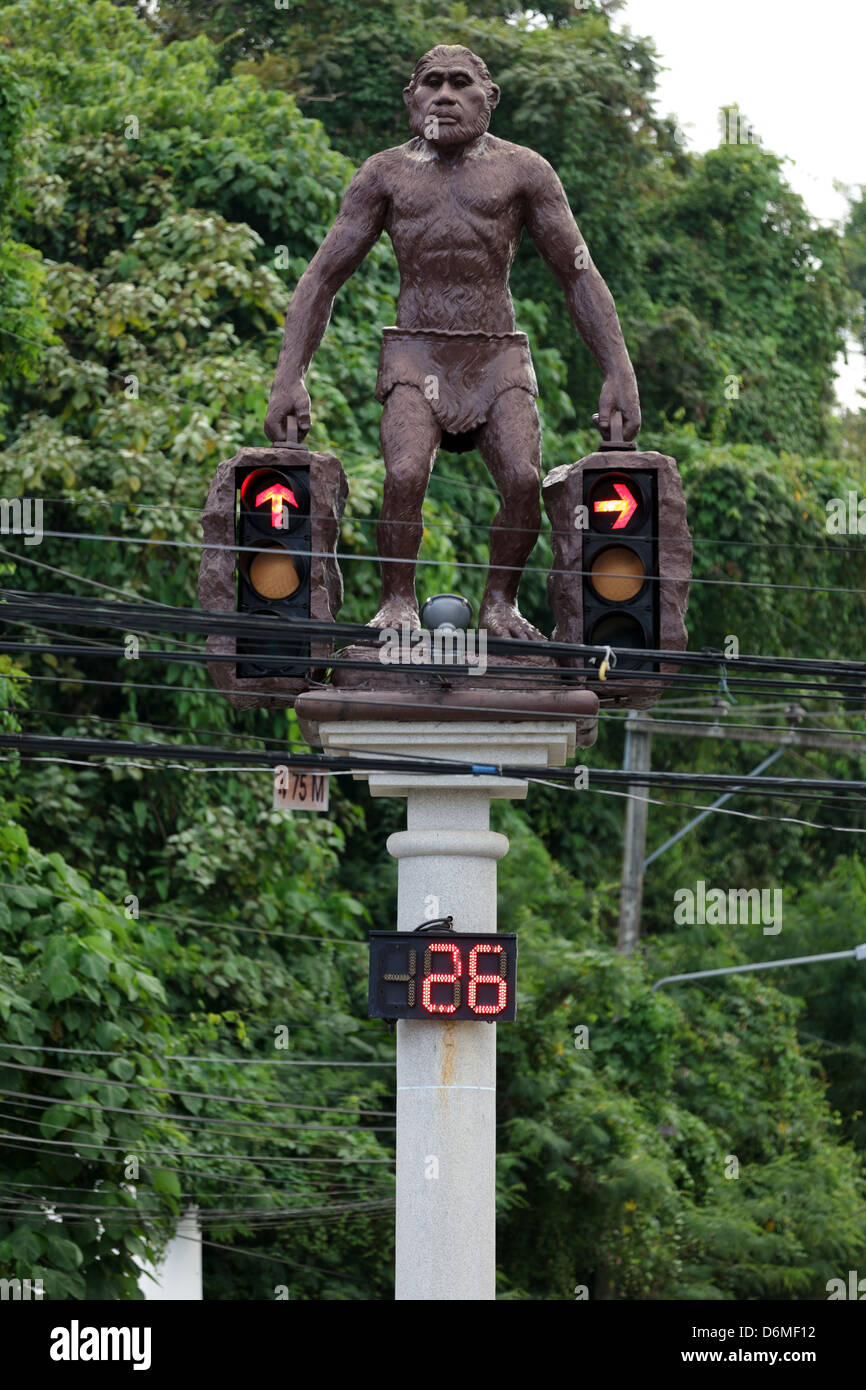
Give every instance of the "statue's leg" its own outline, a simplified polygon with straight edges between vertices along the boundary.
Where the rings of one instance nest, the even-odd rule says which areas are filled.
[[[540,497],[541,445],[539,422],[534,398],[528,391],[515,387],[507,390],[495,400],[477,437],[477,445],[501,496],[501,506],[491,525],[490,538],[490,567],[478,624],[494,636],[544,640],[544,635],[520,615],[517,606],[517,592],[522,572],[537,539],[541,520]]]
[[[377,534],[378,550],[381,557],[382,585],[380,607],[370,626],[399,628],[404,621],[417,630],[420,626],[415,588],[415,564],[423,535],[422,506],[441,437],[441,430],[424,395],[414,386],[397,384],[384,402],[380,431],[385,470],[384,493]]]

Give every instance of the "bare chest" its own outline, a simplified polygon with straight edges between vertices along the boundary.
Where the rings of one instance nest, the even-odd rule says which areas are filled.
[[[455,241],[480,241],[493,247],[501,242],[503,250],[518,237],[523,218],[523,203],[514,181],[499,161],[477,160],[454,166],[439,160],[411,160],[407,158],[390,191],[390,203],[386,228],[397,250],[423,249]]]

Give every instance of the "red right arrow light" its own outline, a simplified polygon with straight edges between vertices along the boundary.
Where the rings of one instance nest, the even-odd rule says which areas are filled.
[[[638,507],[638,503],[626,484],[617,481],[613,486],[618,495],[618,499],[601,500],[594,502],[594,511],[598,513],[607,513],[616,512],[620,513],[611,529],[622,529],[626,526]]]

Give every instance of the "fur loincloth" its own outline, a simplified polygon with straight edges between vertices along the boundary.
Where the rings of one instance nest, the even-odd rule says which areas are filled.
[[[506,390],[517,386],[537,398],[538,390],[526,335],[521,332],[497,334],[440,330],[411,330],[388,327],[384,329],[375,397],[382,404],[396,384],[406,384],[417,388],[427,400],[443,432],[441,447],[449,452],[462,452],[474,446],[475,432],[485,422],[493,402]]]

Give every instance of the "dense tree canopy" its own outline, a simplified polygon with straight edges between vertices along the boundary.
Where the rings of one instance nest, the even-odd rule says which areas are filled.
[[[193,603],[201,506],[215,465],[260,432],[288,295],[331,221],[358,161],[407,135],[401,93],[415,56],[443,37],[476,47],[503,88],[495,133],[538,149],[556,166],[594,257],[616,296],[646,407],[643,441],[679,459],[696,547],[689,645],[827,657],[858,655],[846,635],[862,631],[866,561],[850,537],[827,534],[826,500],[866,486],[866,468],[831,417],[833,359],[863,297],[858,203],[845,241],[813,223],[773,154],[753,145],[686,154],[655,104],[653,44],[617,26],[616,5],[550,3],[533,26],[496,0],[467,6],[307,0],[284,11],[237,2],[161,4],[156,19],[107,0],[57,0],[51,7],[0,3],[0,271],[0,472],[3,496],[43,496],[47,531],[90,534],[0,550],[5,587]],[[405,811],[337,778],[328,819],[272,812],[267,775],[27,760],[4,764],[0,852],[0,1008],[4,1105],[3,1191],[28,1194],[30,1210],[0,1217],[0,1276],[44,1277],[49,1297],[135,1297],[137,1257],[156,1254],[183,1205],[197,1200],[213,1239],[235,1249],[207,1252],[206,1297],[271,1298],[279,1282],[303,1299],[389,1297],[393,1041],[365,1017],[367,928],[392,926],[394,871],[383,844]],[[856,807],[749,800],[762,823],[713,816],[654,864],[646,880],[643,954],[628,962],[614,952],[622,800],[533,786],[526,805],[495,804],[494,823],[513,843],[500,868],[500,918],[521,933],[520,1024],[500,1030],[499,1293],[509,1299],[567,1299],[580,1283],[602,1298],[812,1298],[864,1257],[863,1090],[864,1018],[848,965],[652,994],[658,975],[764,957],[761,931],[673,925],[673,891],[702,877],[730,885],[784,883],[786,953],[844,949],[866,902],[859,833],[866,821]],[[301,738],[294,715],[227,710],[198,665],[27,655],[0,667],[0,721],[26,730],[251,747]],[[380,325],[393,322],[397,269],[384,240],[344,289],[308,380],[314,406],[313,445],[337,452],[350,478],[344,618],[366,621],[379,591],[373,544],[382,478],[374,384]],[[512,286],[539,376],[546,470],[590,451],[600,373],[571,327],[558,287],[531,246],[521,248]],[[495,494],[477,455],[439,458],[426,506],[421,595],[456,588],[478,601]],[[767,753],[756,744],[656,741],[656,766],[743,772]],[[542,536],[521,593],[526,615],[549,632],[544,582],[551,548]],[[621,762],[622,720],[608,715],[589,759],[600,767]],[[653,845],[680,828],[690,813],[674,799],[650,810]],[[808,775],[863,776],[856,760],[810,751]],[[809,719],[830,728],[858,719],[851,701],[814,703]],[[58,1188],[82,1205],[79,1222],[44,1220]],[[383,1063],[294,1071],[283,1060]]]

